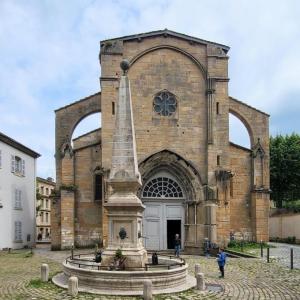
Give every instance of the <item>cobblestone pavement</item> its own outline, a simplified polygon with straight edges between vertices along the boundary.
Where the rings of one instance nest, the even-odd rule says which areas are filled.
[[[276,243],[270,242],[269,244],[274,246],[277,248],[270,248],[270,258],[275,257],[277,261],[283,265],[284,266],[290,267],[290,249],[293,248],[293,254],[294,268],[296,268],[300,269],[300,246],[296,245],[287,244],[281,243]],[[264,254],[265,260],[266,258],[266,249]]]
[[[222,286],[223,292],[214,292],[212,291],[200,293],[192,289],[185,292],[169,295],[161,295],[155,296],[155,299],[171,300],[184,299],[296,299],[300,299],[300,270],[291,270],[282,266],[276,262],[268,263],[259,259],[236,259],[230,258],[226,266],[225,279],[218,279],[218,272],[215,259],[193,256],[184,256],[189,264],[189,272],[194,273],[194,263],[200,263],[202,270],[205,274],[207,283],[212,284],[218,284]],[[50,283],[42,283],[38,280],[40,273],[40,267],[42,263],[49,263],[51,276],[61,271],[61,262],[65,256],[70,253],[64,252],[53,252],[38,249],[33,256],[27,251],[15,251],[12,255],[5,252],[0,252],[0,300],[7,300],[13,299],[18,300],[38,300],[43,299],[47,300],[72,299],[72,297],[68,296],[66,290],[61,289]],[[119,297],[95,295],[81,293],[74,299],[87,299],[91,300],[108,299],[142,299],[138,297]]]

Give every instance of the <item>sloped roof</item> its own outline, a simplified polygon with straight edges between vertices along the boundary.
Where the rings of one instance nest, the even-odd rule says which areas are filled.
[[[107,39],[100,42],[117,40],[121,40],[126,41],[145,38],[149,37],[160,36],[171,36],[190,41],[201,44],[209,45],[208,44],[216,46],[221,47],[226,54],[229,51],[230,47],[225,45],[205,40],[195,37],[173,31],[166,29],[162,30],[160,30],[143,33],[125,36],[120,37],[111,39]]]
[[[36,179],[38,183],[42,183],[40,182],[54,186],[56,185],[56,184],[53,178],[50,177],[48,177],[47,179],[40,177],[37,176]],[[50,178],[53,180],[51,182]]]
[[[100,95],[101,95],[101,91],[98,92],[93,94],[85,97],[81,99],[66,105],[55,110],[53,111],[56,112],[57,112],[66,108],[74,105],[89,99],[95,96]]]
[[[34,158],[37,158],[41,156],[40,154],[32,150],[24,145],[20,143],[8,136],[0,132],[0,141],[1,141],[6,144]]]
[[[246,103],[231,96],[229,96],[230,99],[237,102],[250,108],[269,117],[271,116],[269,114],[254,107],[249,105],[249,104]]]

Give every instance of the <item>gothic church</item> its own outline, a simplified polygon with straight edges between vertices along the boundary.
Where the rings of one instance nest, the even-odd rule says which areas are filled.
[[[228,95],[228,55],[229,47],[165,29],[160,31],[138,34],[102,41],[99,58],[101,66],[100,92],[56,110],[56,174],[57,184],[52,206],[52,249],[66,249],[72,246],[85,247],[100,241],[106,246],[109,223],[105,204],[112,191],[107,181],[111,165],[113,136],[121,70],[120,63],[125,57],[129,62],[128,78],[130,82],[137,155],[142,182],[138,195],[145,206],[142,233],[147,250],[172,250],[175,233],[180,233],[183,248],[186,253],[201,253],[205,237],[217,245],[226,245],[231,235],[257,241],[268,241],[269,185],[269,115],[254,108]],[[246,127],[250,137],[251,149],[239,146],[229,142],[229,114],[236,116]],[[101,128],[72,140],[73,130],[83,118],[101,111]]]

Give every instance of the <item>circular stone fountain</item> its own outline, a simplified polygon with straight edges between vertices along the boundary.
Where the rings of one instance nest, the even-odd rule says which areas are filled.
[[[63,288],[68,288],[68,278],[71,276],[77,276],[79,284],[79,291],[107,295],[143,295],[143,284],[146,279],[150,279],[152,282],[154,294],[169,293],[184,291],[195,286],[196,282],[195,278],[187,274],[188,265],[179,259],[163,257],[159,256],[159,265],[151,267],[150,263],[144,270],[134,271],[127,270],[123,271],[109,270],[101,270],[101,264],[92,262],[92,256],[88,263],[86,258],[81,260],[79,259],[74,260],[68,259],[63,263],[63,272],[53,277],[53,282],[57,285]]]

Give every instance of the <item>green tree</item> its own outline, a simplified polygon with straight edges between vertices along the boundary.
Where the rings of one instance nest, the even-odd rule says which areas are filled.
[[[270,177],[272,194],[271,195],[271,199],[275,201],[277,207],[281,208],[284,202],[292,201],[300,199],[300,135],[294,133],[290,135],[279,135],[270,138]]]

